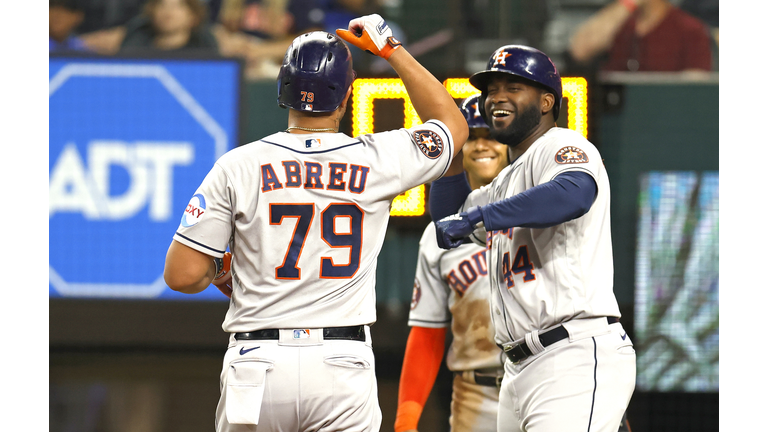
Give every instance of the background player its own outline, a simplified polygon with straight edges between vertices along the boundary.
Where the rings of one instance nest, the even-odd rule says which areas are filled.
[[[575,131],[556,127],[562,96],[561,80],[555,65],[544,53],[526,46],[509,45],[498,48],[490,58],[486,70],[474,74],[469,81],[481,91],[481,112],[496,139],[510,146],[510,163],[489,186],[469,193],[467,186],[459,191],[459,201],[469,194],[462,212],[436,222],[437,241],[444,249],[459,246],[466,237],[487,245],[487,261],[492,290],[491,309],[496,341],[508,356],[500,394],[498,431],[617,431],[635,386],[635,352],[619,321],[620,312],[614,295],[610,215],[610,185],[601,157],[595,146]],[[446,207],[435,210],[434,218],[457,210]],[[434,182],[432,189],[443,187]],[[441,206],[455,203],[437,202]]]
[[[500,380],[503,375],[503,353],[494,342],[494,331],[489,313],[490,309],[488,298],[490,293],[484,246],[468,243],[452,250],[443,250],[437,246],[434,224],[429,224],[421,237],[409,323],[412,328],[407,342],[400,382],[395,432],[416,430],[421,414],[435,381],[444,354],[447,328],[450,324],[453,337],[446,359],[447,368],[454,373],[450,423],[452,431],[495,431],[498,405]],[[477,95],[464,100],[460,106],[469,126],[469,137],[463,148],[463,163],[470,186],[475,189],[490,183],[502,169],[508,165],[507,146],[489,138],[489,128],[480,115]]]
[[[217,431],[251,431],[257,423],[259,431],[349,430],[378,432],[381,421],[369,325],[376,321],[375,290],[376,261],[384,240],[392,200],[399,194],[443,175],[469,134],[466,121],[447,90],[394,39],[385,21],[376,14],[352,20],[347,31],[303,33],[288,47],[278,78],[278,104],[288,109],[288,129],[230,151],[220,158],[194,194],[166,256],[165,279],[171,289],[190,294],[204,290],[219,273],[217,285],[231,276],[231,301],[222,328],[231,335],[221,374],[221,395],[216,414]],[[403,81],[423,125],[353,138],[337,132],[349,99],[354,75],[350,51],[340,37],[387,60]],[[230,272],[222,260],[227,246],[232,251]]]

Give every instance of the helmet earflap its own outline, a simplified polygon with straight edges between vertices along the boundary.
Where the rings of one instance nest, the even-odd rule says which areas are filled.
[[[489,119],[488,118],[485,109],[485,104],[487,97],[487,92],[483,91],[479,97],[478,100],[478,110],[482,118],[487,125]]]

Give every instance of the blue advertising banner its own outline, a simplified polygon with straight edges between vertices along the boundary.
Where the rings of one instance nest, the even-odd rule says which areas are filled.
[[[213,286],[198,295],[185,295],[169,290],[163,279],[165,254],[190,198],[217,159],[236,144],[239,125],[241,75],[239,62],[225,59],[207,60],[107,59],[50,57],[49,67],[49,297],[151,299],[228,300]]]

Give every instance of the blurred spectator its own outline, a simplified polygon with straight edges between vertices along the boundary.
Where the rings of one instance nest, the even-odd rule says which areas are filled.
[[[87,33],[81,34],[80,38],[90,49],[99,54],[108,55],[116,54],[119,50],[126,33],[126,28],[123,24],[122,26],[111,27]]]
[[[719,44],[719,0],[683,0],[678,7],[683,10],[700,19],[709,26],[713,41],[717,47]]]
[[[208,5],[214,17],[212,31],[218,41],[222,55],[245,58],[246,64],[245,75],[247,79],[275,79],[287,48],[295,37],[304,32],[323,29],[325,13],[319,0],[209,0]]]
[[[49,52],[78,51],[90,51],[86,44],[78,37],[74,35],[74,31],[84,19],[84,13],[81,7],[77,4],[75,0],[49,0]]]
[[[206,5],[199,0],[147,0],[142,14],[133,19],[126,24],[126,33],[120,47],[120,53],[154,50],[179,53],[218,53],[218,43],[208,27]]]
[[[661,71],[712,70],[712,54],[707,26],[703,22],[671,4],[668,0],[616,0],[604,7],[577,29],[570,42],[570,55],[577,63],[587,63],[607,54],[607,58],[601,65],[601,69],[607,71]]]
[[[76,0],[80,6],[84,13],[84,19],[77,29],[77,33],[89,33],[97,31],[125,25],[131,19],[140,13],[142,7],[146,0]]]
[[[208,0],[208,6],[213,15],[213,21],[222,24],[231,32],[241,32],[258,38],[262,40],[285,40],[292,41],[294,37],[302,33],[315,30],[323,30],[324,12],[321,5],[321,0]]]
[[[337,29],[347,29],[350,20],[366,14],[366,8],[367,4],[366,0],[317,0],[323,12],[324,16],[325,31],[332,33]]]

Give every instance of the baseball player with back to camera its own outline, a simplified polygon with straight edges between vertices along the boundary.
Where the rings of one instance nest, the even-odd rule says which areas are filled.
[[[440,249],[436,241],[434,224],[429,224],[421,237],[411,308],[408,324],[412,327],[407,342],[400,381],[395,432],[415,431],[424,407],[435,382],[445,350],[447,328],[451,327],[453,338],[446,357],[447,368],[454,373],[451,407],[450,426],[453,432],[495,431],[499,396],[499,386],[503,371],[503,353],[494,342],[494,330],[489,313],[489,285],[484,246],[468,243],[451,250]],[[489,184],[508,163],[507,146],[488,137],[489,129],[480,115],[478,104],[479,94],[464,100],[460,106],[469,126],[469,137],[463,148],[463,163],[470,186],[474,189]]]
[[[370,15],[351,20],[348,30],[337,30],[337,35],[317,31],[298,36],[288,48],[278,76],[278,104],[288,109],[288,129],[232,150],[219,159],[194,194],[168,249],[164,278],[172,289],[189,294],[200,292],[212,283],[232,297],[222,327],[230,336],[221,374],[221,396],[216,412],[216,431],[379,431],[381,419],[369,325],[376,321],[375,279],[377,258],[384,240],[392,201],[398,194],[443,175],[469,135],[467,124],[452,97],[438,80],[401,47],[380,15]],[[388,60],[399,75],[423,124],[415,127],[353,137],[337,132],[347,106],[354,76],[350,51],[343,40]]]
[[[493,137],[509,146],[510,164],[487,186],[471,192],[461,175],[461,160],[453,164],[447,177],[432,184],[430,199],[438,244],[444,248],[455,248],[467,239],[487,246],[486,256],[491,289],[491,313],[497,343],[507,356],[499,400],[498,431],[565,431],[616,432],[635,387],[635,351],[620,322],[620,312],[613,290],[613,268],[610,223],[610,188],[607,174],[598,149],[576,131],[555,126],[562,100],[561,78],[551,59],[539,50],[510,44],[497,49],[488,60],[487,69],[470,76],[470,83],[481,91],[481,114],[490,127]]]

